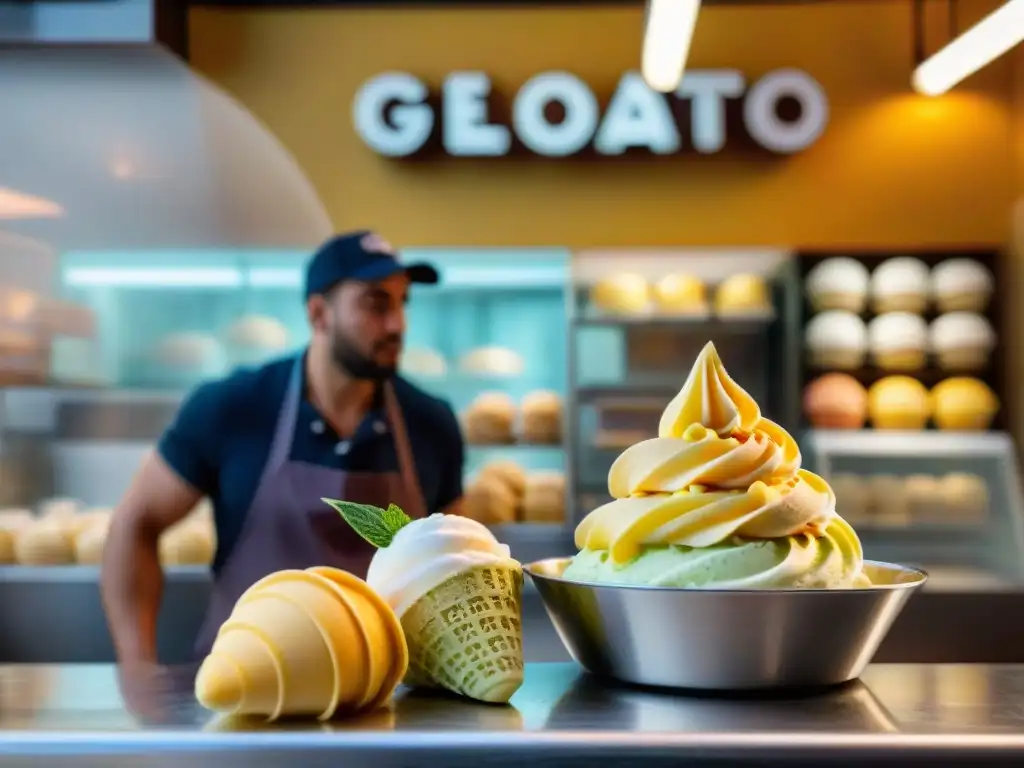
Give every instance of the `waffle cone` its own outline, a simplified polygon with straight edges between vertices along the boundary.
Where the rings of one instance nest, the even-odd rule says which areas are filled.
[[[483,702],[506,703],[520,686],[523,679],[521,608],[522,572],[518,567],[482,566],[468,570],[449,579],[423,596],[402,615],[401,620],[409,648],[409,668],[405,681],[407,685],[442,688]]]

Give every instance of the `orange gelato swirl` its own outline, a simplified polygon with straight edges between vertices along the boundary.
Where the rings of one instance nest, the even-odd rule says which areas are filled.
[[[824,479],[802,468],[799,445],[783,427],[763,417],[755,400],[728,375],[712,343],[705,345],[680,392],[668,405],[659,422],[659,436],[627,448],[610,467],[608,486],[614,500],[591,512],[577,527],[575,538],[580,549],[607,551],[609,560],[620,565],[636,557],[644,548],[660,546],[710,547],[734,539],[773,539],[828,536],[830,524],[837,521],[834,532],[842,541],[840,546],[858,573],[863,559],[859,539],[836,513],[836,496]]]

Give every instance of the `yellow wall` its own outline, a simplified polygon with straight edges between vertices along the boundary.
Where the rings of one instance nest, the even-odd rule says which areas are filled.
[[[1017,167],[1018,171],[1017,180],[1017,191],[1020,198],[1024,203],[1024,44],[1014,52],[1015,68],[1012,81],[1012,86],[1014,97],[1014,131],[1016,142]]]
[[[400,245],[528,245],[759,244],[830,247],[1005,244],[1010,232],[1008,209],[1023,185],[1014,173],[1011,111],[1012,69],[1008,60],[988,68],[950,96],[933,101],[912,95],[908,85],[912,62],[909,2],[837,2],[811,6],[708,8],[698,23],[691,65],[741,68],[751,77],[780,66],[799,66],[818,78],[831,97],[832,122],[825,136],[810,150],[788,159],[718,157],[637,162],[395,161],[373,155],[354,134],[350,114],[353,93],[368,77],[387,70],[409,70],[436,83],[451,69],[486,69],[509,96],[530,76],[546,69],[570,69],[583,77],[599,94],[609,95],[622,71],[637,66],[643,13],[639,5],[607,8],[379,10],[195,10],[191,30],[192,64],[238,97],[282,139],[308,173],[339,227],[375,226]],[[968,1],[964,16],[976,15],[987,0]]]
[[[1012,81],[1015,109],[1015,129],[1018,164],[1018,193],[1024,197],[1024,46],[1020,46],[1015,52],[1015,69]]]

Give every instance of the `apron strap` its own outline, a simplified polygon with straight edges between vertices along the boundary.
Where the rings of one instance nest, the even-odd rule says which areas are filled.
[[[303,367],[305,354],[299,354],[294,361],[289,381],[280,410],[271,446],[269,458],[269,467],[280,467],[288,460],[293,442],[301,397]]]
[[[384,382],[383,389],[385,411],[393,433],[399,471],[408,501],[414,507],[407,511],[412,518],[421,518],[427,516],[427,507],[416,469],[404,418],[391,382]]]

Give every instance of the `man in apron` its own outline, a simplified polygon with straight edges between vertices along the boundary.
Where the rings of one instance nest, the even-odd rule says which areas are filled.
[[[313,334],[308,348],[297,354],[199,386],[186,400],[114,514],[105,549],[102,582],[103,600],[119,660],[126,665],[156,662],[156,619],[163,583],[158,557],[158,535],[187,515],[204,496],[212,500],[218,541],[211,605],[196,644],[197,656],[205,654],[240,594],[269,572],[328,564],[364,576],[374,550],[319,499],[329,497],[382,506],[395,502],[414,518],[438,511],[456,512],[462,492],[463,443],[456,418],[448,404],[421,391],[396,373],[405,327],[405,305],[411,283],[438,283],[438,272],[428,264],[401,265],[388,243],[372,232],[359,232],[331,239],[320,248],[307,266],[305,292],[307,316]]]

